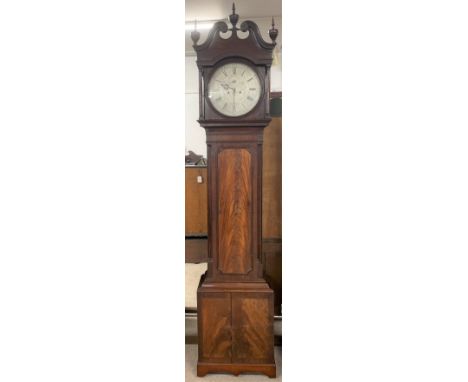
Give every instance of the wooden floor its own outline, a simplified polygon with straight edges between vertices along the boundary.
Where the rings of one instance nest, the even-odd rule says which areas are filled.
[[[281,357],[282,354],[281,347],[275,347],[275,360],[277,367],[277,378],[269,378],[262,374],[242,374],[237,377],[229,374],[210,374],[202,378],[198,378],[196,375],[196,369],[198,348],[197,345],[185,345],[185,352],[186,363],[185,368],[185,382],[252,382],[281,381],[282,377],[281,366],[282,366]]]

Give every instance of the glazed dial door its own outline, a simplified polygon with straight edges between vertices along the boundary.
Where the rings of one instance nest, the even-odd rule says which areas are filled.
[[[208,97],[213,107],[220,113],[226,116],[233,117],[244,115],[251,111],[257,104],[262,94],[261,83],[256,71],[248,65],[241,63],[227,63],[216,70],[210,80],[208,86]]]

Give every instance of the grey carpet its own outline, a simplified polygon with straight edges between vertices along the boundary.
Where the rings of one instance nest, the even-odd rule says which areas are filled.
[[[207,269],[207,263],[203,263],[197,264],[185,263],[185,307],[187,308],[196,309],[197,305],[197,294],[196,296],[198,286],[201,276]]]

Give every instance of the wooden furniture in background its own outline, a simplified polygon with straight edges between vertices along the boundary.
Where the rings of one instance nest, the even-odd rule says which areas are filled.
[[[281,239],[282,233],[282,205],[281,201],[282,181],[282,154],[281,150],[282,134],[282,122],[281,117],[274,117],[270,123],[265,129],[264,135],[263,166],[263,212],[262,234],[264,239]]]
[[[207,166],[187,166],[185,169],[185,263],[199,263],[208,261],[207,237],[208,233],[207,188]]]
[[[282,292],[282,130],[281,93],[276,93],[271,95],[270,105],[271,121],[264,131],[263,154],[263,219],[262,227],[263,253],[265,268],[265,276],[269,283],[270,287],[274,290],[275,300],[274,307],[275,315],[281,316]]]
[[[185,263],[194,263],[196,264],[208,261],[208,239],[204,237],[185,237]]]
[[[208,231],[207,197],[207,168],[205,167],[193,166],[185,167],[185,235],[190,237],[197,236],[206,236]],[[200,184],[197,179],[202,179]]]

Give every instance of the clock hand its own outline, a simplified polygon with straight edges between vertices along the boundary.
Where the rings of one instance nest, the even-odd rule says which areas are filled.
[[[227,84],[221,84],[221,86],[222,86],[224,90],[230,90],[228,89],[234,90],[236,89],[232,88]]]

